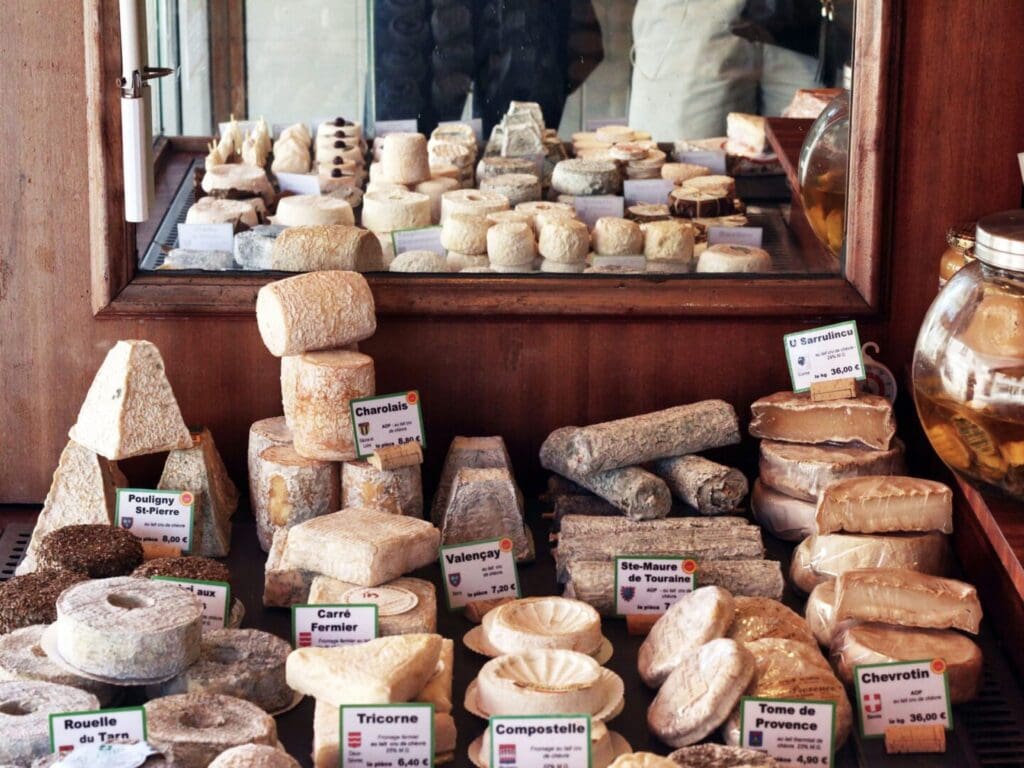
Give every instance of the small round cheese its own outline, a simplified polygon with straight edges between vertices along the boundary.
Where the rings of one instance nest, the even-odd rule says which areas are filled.
[[[530,214],[516,210],[508,210],[506,211],[499,211],[488,213],[486,216],[487,220],[494,224],[510,222],[521,222],[529,225],[534,229],[534,218]]]
[[[458,212],[482,215],[496,211],[507,210],[511,207],[508,198],[498,193],[471,189],[462,189],[444,193],[442,197],[441,212],[441,219],[442,225],[450,214]]]
[[[611,256],[640,254],[644,252],[644,236],[638,224],[625,218],[611,217],[600,217],[595,224],[592,235],[593,248],[597,254]]]
[[[666,163],[660,168],[662,178],[671,180],[677,185],[699,176],[705,176],[710,175],[710,169],[701,165],[686,163]]]
[[[557,219],[568,218],[577,218],[573,207],[564,203],[543,201],[523,202],[516,206],[516,211],[530,215],[535,232],[539,232],[544,223]]]
[[[493,224],[488,218],[474,213],[455,213],[448,216],[442,225],[441,238],[441,244],[446,249],[469,255],[485,255],[487,251],[487,233]]]
[[[416,193],[425,194],[430,198],[431,212],[431,220],[433,224],[439,223],[440,219],[442,194],[460,188],[458,178],[440,177],[435,177],[416,185],[413,189]]]
[[[351,206],[344,200],[333,197],[317,195],[295,195],[283,197],[279,200],[274,223],[283,226],[293,226],[336,224],[355,225],[355,219]]]
[[[260,221],[260,216],[266,214],[266,207],[261,198],[251,198],[243,200],[221,199],[210,196],[204,196],[197,201],[189,209],[186,216],[186,224],[201,223],[228,223],[235,224],[239,223],[249,227],[257,226]]]
[[[670,219],[671,215],[668,206],[664,204],[637,204],[628,208],[626,214],[628,218],[641,224],[656,221],[662,221]]]
[[[584,263],[590,248],[590,235],[585,223],[575,219],[565,218],[544,224],[540,229],[538,244],[538,252],[548,261],[571,264]]]
[[[425,227],[431,225],[431,201],[429,196],[420,193],[396,190],[368,192],[363,199],[362,226],[374,232],[390,232],[396,230]]]
[[[487,253],[492,268],[503,267],[517,267],[525,265],[531,265],[536,255],[536,244],[532,228],[527,224],[519,222],[510,222],[491,226],[487,232]]]
[[[677,261],[688,262],[692,261],[695,237],[694,227],[688,223],[675,220],[649,222],[642,225],[644,236],[644,254],[648,261]]]
[[[231,696],[199,693],[184,693],[152,699],[145,704],[147,727],[147,742],[167,758],[169,764],[186,768],[196,768],[209,765],[216,757],[229,748],[245,744],[277,745],[277,731],[274,719],[254,704]]]
[[[730,214],[734,211],[733,200],[723,189],[701,190],[690,186],[688,181],[685,185],[674,188],[669,197],[669,205],[674,216],[688,218],[711,218]]]
[[[541,182],[535,175],[527,173],[514,173],[488,177],[480,181],[480,189],[501,194],[508,198],[510,205],[517,205],[522,202],[539,201],[541,197]]]
[[[772,272],[771,256],[766,251],[760,248],[746,246],[723,244],[717,244],[708,247],[699,257],[696,271],[700,273],[747,273]]]
[[[648,151],[647,147],[629,142],[622,142],[614,145],[608,150],[611,158],[618,161],[637,161],[646,158]]]
[[[476,255],[461,253],[457,251],[448,250],[446,258],[447,267],[450,272],[457,272],[485,268],[489,268],[489,261],[486,255]]]
[[[551,186],[556,192],[568,195],[599,195],[618,194],[622,188],[621,174],[615,162],[611,161],[578,159],[564,160],[557,163],[552,173]]]
[[[546,273],[578,274],[586,271],[587,265],[585,261],[570,263],[565,263],[546,259],[541,261],[540,271]]]
[[[389,266],[389,271],[396,272],[443,273],[448,271],[447,263],[445,257],[433,251],[406,251],[396,256]]]
[[[410,185],[425,181],[431,177],[426,137],[418,133],[391,133],[385,137],[381,156],[382,174],[384,178],[391,181]]]

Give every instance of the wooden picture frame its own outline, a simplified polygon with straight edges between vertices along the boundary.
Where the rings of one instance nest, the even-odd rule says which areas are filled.
[[[380,313],[397,315],[694,316],[874,316],[883,310],[883,283],[889,227],[887,201],[891,200],[888,183],[892,177],[899,32],[903,8],[901,0],[859,0],[856,5],[855,67],[853,88],[846,259],[839,274],[828,276],[745,278],[657,279],[646,276],[531,277],[527,276],[429,277],[385,274],[368,276]],[[239,273],[180,276],[137,273],[133,226],[124,221],[119,92],[115,84],[120,72],[118,0],[84,0],[88,127],[92,309],[97,317],[250,316],[254,311],[256,291],[275,276]]]

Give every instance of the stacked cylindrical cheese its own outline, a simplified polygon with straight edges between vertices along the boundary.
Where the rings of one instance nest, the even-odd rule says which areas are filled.
[[[344,186],[361,187],[366,178],[365,157],[365,145],[360,124],[348,120],[342,117],[337,117],[320,124],[317,129],[314,157],[322,191],[329,192]]]

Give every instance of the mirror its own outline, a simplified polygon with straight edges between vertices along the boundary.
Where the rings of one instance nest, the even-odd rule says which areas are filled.
[[[813,121],[851,82],[853,2],[726,0],[297,0],[235,0],[209,4],[195,0],[146,0],[150,64],[175,68],[176,75],[155,85],[153,124],[172,149],[161,161],[166,214],[138,230],[139,268],[164,274],[318,268],[323,262],[267,261],[280,230],[262,224],[360,223],[379,237],[381,257],[361,251],[349,267],[379,272],[404,251],[434,250],[439,258],[399,259],[406,269],[459,276],[522,275],[550,277],[643,274],[661,279],[835,275],[843,273],[846,155],[837,150],[850,133],[841,98],[826,117],[830,127],[804,161],[804,190],[829,199],[829,209],[804,211],[798,154]],[[463,210],[491,211],[474,199],[503,195],[529,215],[496,213],[499,224],[527,223],[528,234],[504,233],[535,253],[523,262],[488,253],[480,237],[470,253],[449,248],[438,230],[441,194],[458,190]],[[564,209],[587,223],[591,242],[564,257],[540,241],[537,208]],[[400,179],[386,176],[388,146],[425,170]],[[395,136],[414,130],[424,133],[424,141]],[[634,221],[595,224],[602,215]],[[430,214],[413,198],[426,193]],[[523,182],[523,174],[537,174],[540,184]],[[381,210],[403,209],[403,215],[378,215]],[[494,179],[509,170],[520,179]]]

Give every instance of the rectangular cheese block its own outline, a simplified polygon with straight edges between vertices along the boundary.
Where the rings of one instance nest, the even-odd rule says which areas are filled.
[[[894,439],[890,450],[876,450],[859,446],[809,445],[766,440],[762,441],[760,447],[759,475],[762,482],[771,488],[795,498],[815,503],[821,490],[837,480],[866,475],[886,475],[899,474],[904,471],[904,444],[898,439]]]
[[[884,397],[872,395],[860,395],[856,398],[819,402],[812,401],[808,394],[783,391],[759,399],[751,405],[752,417],[749,429],[751,436],[771,440],[800,443],[858,443],[870,448],[888,450],[895,434],[896,424],[891,405]]]
[[[294,566],[286,560],[286,547],[290,529],[282,528],[274,532],[265,567],[263,605],[270,607],[289,607],[296,604],[306,603],[315,574],[308,570]]]
[[[903,476],[878,476],[872,475],[841,480],[831,484],[822,491],[816,508],[816,525],[819,533],[842,531],[854,533],[873,533],[903,531],[940,531],[948,534],[953,532],[951,489],[939,482]]]
[[[420,692],[415,696],[414,701],[433,704],[435,712],[448,713],[452,712],[452,700],[454,661],[454,641],[444,637],[437,666],[434,673]]]
[[[770,152],[770,146],[766,134],[766,121],[764,117],[759,115],[735,112],[729,112],[727,116],[727,136],[730,141],[738,142],[756,154]]]
[[[437,560],[441,533],[428,522],[366,508],[350,508],[307,521],[289,529],[284,556],[287,563],[293,566],[364,586],[377,586]]]
[[[977,634],[982,616],[982,609],[975,587],[962,582],[901,569],[878,568],[849,571],[839,576],[836,584],[835,623],[847,620],[880,622],[902,626],[942,629],[954,628]]]
[[[378,606],[378,637],[415,633],[432,633],[436,632],[437,616],[436,590],[432,582],[410,577],[401,577],[376,587],[365,587],[318,574],[310,586],[308,600],[309,604],[374,604]]]

